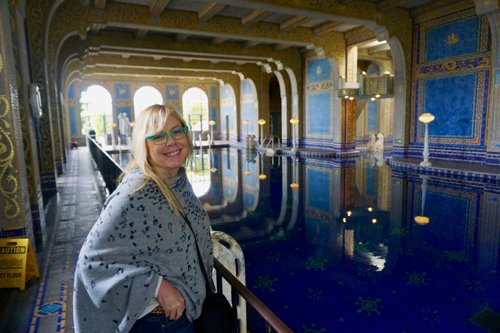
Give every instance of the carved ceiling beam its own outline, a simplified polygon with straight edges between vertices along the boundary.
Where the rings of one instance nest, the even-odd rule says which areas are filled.
[[[461,1],[462,0],[434,0],[430,2],[420,6],[414,8],[410,10],[410,16],[412,17],[416,17],[420,15],[443,7],[448,6]]]
[[[160,16],[162,13],[166,8],[170,2],[172,0],[152,0],[149,6],[150,10],[150,15],[155,16]]]
[[[108,0],[94,0],[94,7],[98,9],[105,9],[107,1]]]
[[[331,21],[333,22],[328,22],[321,25],[313,29],[313,33],[316,35],[320,35],[334,31],[336,27],[340,26],[342,23],[343,22],[339,22]]]
[[[139,39],[143,39],[147,34],[148,31],[145,29],[140,29],[142,30],[137,30],[135,34],[135,38]]]
[[[378,10],[382,11],[394,8],[405,2],[402,0],[385,0],[380,2],[376,4],[377,10]]]
[[[219,45],[223,43],[229,39],[222,37],[216,37],[212,39],[211,44],[214,45]]]
[[[100,30],[105,28],[105,25],[99,24],[92,24],[90,28],[90,32],[95,35],[99,34]]]
[[[198,16],[200,20],[207,21],[213,17],[223,9],[223,8],[227,5],[214,2],[210,2],[212,3],[207,4],[204,8],[199,11]]]
[[[385,43],[380,45],[368,48],[368,54],[371,55],[372,55],[383,52],[390,51],[390,47],[389,44]]]
[[[249,14],[245,16],[241,19],[242,26],[245,27],[257,22],[271,14],[267,11],[263,9],[255,9]]]
[[[277,51],[281,51],[290,47],[292,46],[288,44],[276,44],[273,48],[273,50]]]
[[[190,34],[177,33],[175,36],[175,40],[178,41],[183,41],[189,38],[190,36]]]
[[[256,40],[249,40],[245,42],[244,45],[245,48],[251,48],[260,44],[261,44],[261,42]]]
[[[301,16],[295,16],[285,21],[280,24],[280,29],[282,32],[290,30],[306,22],[309,18]]]

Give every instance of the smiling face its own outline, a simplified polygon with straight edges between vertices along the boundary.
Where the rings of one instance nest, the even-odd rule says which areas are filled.
[[[162,178],[166,179],[171,178],[177,175],[179,169],[184,163],[190,152],[187,135],[185,135],[181,138],[175,139],[169,135],[166,142],[162,144],[154,144],[153,140],[146,140],[149,158],[152,164],[160,170]],[[177,117],[170,115],[160,133],[167,132],[183,127],[182,123]]]

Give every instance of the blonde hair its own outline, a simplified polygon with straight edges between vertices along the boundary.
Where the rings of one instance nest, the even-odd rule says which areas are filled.
[[[151,181],[157,184],[159,188],[176,215],[179,215],[182,210],[178,201],[173,193],[162,178],[160,176],[160,169],[153,164],[150,158],[146,142],[146,136],[152,135],[162,131],[168,118],[172,116],[179,120],[182,127],[188,127],[182,116],[171,107],[155,104],[145,109],[139,114],[135,120],[130,147],[131,151],[132,159],[125,168],[119,179],[121,181],[125,175],[135,170],[142,170],[146,176],[144,182],[136,191],[142,188]],[[192,156],[193,146],[189,130],[186,134],[188,145],[188,158]]]

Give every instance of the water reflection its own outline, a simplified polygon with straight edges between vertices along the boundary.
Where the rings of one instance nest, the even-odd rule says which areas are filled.
[[[488,306],[500,311],[500,288],[497,275],[500,244],[499,185],[398,172],[374,159],[360,159],[340,162],[296,159],[278,156],[269,157],[228,148],[214,151],[213,164],[218,172],[210,173],[211,187],[200,198],[210,215],[213,229],[228,233],[242,245],[246,263],[247,285],[260,297],[295,331],[300,332],[309,329],[343,332],[373,331],[378,332],[482,332],[481,328],[468,320]],[[426,217],[429,223],[416,223],[415,216]],[[257,321],[253,330],[260,331]]]
[[[422,175],[392,170],[378,159],[371,157],[345,161],[306,160],[279,156],[267,157],[256,153],[226,148],[196,153],[189,167],[191,181],[210,216],[213,230],[225,232],[235,238],[242,247],[245,258],[247,286],[296,332],[484,332],[471,318],[488,308],[500,313],[500,280],[497,275],[500,258],[500,186],[496,184]],[[249,322],[251,332],[264,331],[259,322]]]

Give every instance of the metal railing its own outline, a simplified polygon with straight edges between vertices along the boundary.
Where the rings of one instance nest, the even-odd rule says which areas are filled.
[[[110,193],[114,191],[117,186],[117,182],[118,178],[122,172],[122,168],[96,141],[89,136],[87,136],[87,143],[91,154],[93,159],[97,166],[102,177],[109,192]]]
[[[265,151],[268,147],[269,149],[269,145],[271,145],[271,148],[275,146],[275,139],[277,139],[277,143],[279,147],[281,145],[279,136],[274,135],[272,136],[268,136],[264,138],[258,149],[260,151]]]
[[[256,312],[265,322],[265,332],[292,333],[293,331],[274,314],[267,306],[244,285],[221,263],[214,257],[214,267],[216,271],[216,284],[217,290],[222,290],[222,279],[226,280],[231,287],[231,300],[233,309],[236,314],[236,308],[239,303],[239,295],[247,302],[247,309],[249,308]],[[250,327],[249,332],[256,332],[257,330]]]
[[[255,312],[263,319],[266,333],[274,332],[279,333],[292,333],[293,331],[284,323],[256,296],[231,273],[224,265],[214,258],[214,267],[216,271],[216,282],[217,290],[222,290],[222,284],[223,278],[230,286],[231,301],[235,314],[241,296],[247,303],[247,320],[251,311]],[[87,141],[89,149],[110,194],[116,188],[118,176],[122,173],[122,169],[116,161],[94,140],[87,136]],[[258,331],[252,328],[247,331],[256,332]]]

